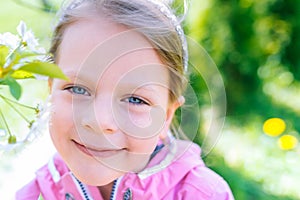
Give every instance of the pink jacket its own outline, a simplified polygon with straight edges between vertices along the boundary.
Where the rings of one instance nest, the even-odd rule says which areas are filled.
[[[230,189],[225,181],[217,174],[205,166],[200,157],[200,149],[196,144],[186,141],[177,140],[171,148],[163,148],[149,163],[145,170],[139,173],[128,173],[117,180],[114,192],[113,199],[122,200],[130,199],[141,200],[158,200],[162,199],[167,200],[187,199],[214,200],[232,200],[234,199]],[[79,183],[69,170],[59,155],[55,155],[53,159],[48,164],[44,166],[36,172],[36,178],[16,193],[16,200],[37,200],[40,194],[47,200],[64,199],[88,199],[103,200],[96,186],[90,186]]]

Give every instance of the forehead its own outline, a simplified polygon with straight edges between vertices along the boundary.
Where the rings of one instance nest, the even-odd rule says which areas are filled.
[[[127,79],[131,79],[135,76],[144,77],[148,81],[154,78],[163,77],[158,81],[163,84],[167,84],[166,79],[167,68],[163,65],[157,53],[150,43],[143,35],[132,29],[130,29],[123,25],[115,23],[103,17],[96,18],[89,18],[81,19],[70,25],[66,28],[60,47],[58,59],[58,63],[64,72],[76,72],[76,76],[83,76],[88,77],[89,80],[97,82],[103,74],[109,74],[111,79],[120,78],[120,75],[128,74]]]
[[[85,54],[90,54],[93,49],[103,46],[107,50],[111,50],[125,46],[121,44],[129,40],[133,44],[137,43],[142,47],[148,48],[152,46],[142,35],[135,31],[121,24],[116,23],[110,20],[105,17],[99,16],[95,16],[94,18],[90,17],[81,18],[70,24],[66,24],[66,26],[61,42],[59,49],[63,52],[67,51],[71,53],[79,59],[84,59]],[[133,50],[137,46],[131,45],[126,45],[127,51]],[[65,54],[63,53],[60,53],[58,60],[60,63]]]

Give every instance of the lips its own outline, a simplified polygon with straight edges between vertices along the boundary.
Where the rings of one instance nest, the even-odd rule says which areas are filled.
[[[122,148],[122,149],[105,148],[101,149],[87,146],[81,144],[73,140],[72,140],[77,148],[82,152],[90,156],[95,157],[93,156],[100,157],[104,157],[102,158],[109,157],[110,157],[122,152],[126,149]]]

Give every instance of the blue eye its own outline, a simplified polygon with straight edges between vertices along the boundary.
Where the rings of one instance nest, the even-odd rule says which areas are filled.
[[[78,95],[82,95],[89,96],[90,94],[85,88],[78,86],[71,86],[65,89],[72,93]]]
[[[137,97],[132,96],[128,98],[127,97],[126,101],[132,104],[137,105],[149,105],[147,102]]]

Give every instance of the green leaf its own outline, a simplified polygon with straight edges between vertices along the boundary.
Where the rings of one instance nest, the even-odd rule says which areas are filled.
[[[6,62],[6,59],[9,53],[9,48],[7,46],[1,45],[0,46],[0,67],[3,67]]]
[[[18,79],[20,79],[35,78],[33,74],[32,73],[21,70],[17,70],[15,71],[11,74],[12,79],[13,78]]]
[[[19,68],[19,70],[21,70],[29,72],[46,76],[53,78],[57,78],[61,79],[68,80],[68,77],[64,75],[64,74],[58,66],[52,63],[42,62],[31,62],[33,63],[29,63]]]
[[[9,84],[8,84],[10,91],[11,95],[17,100],[19,100],[21,96],[22,90],[21,86],[15,79],[11,78],[10,80],[9,78]]]
[[[40,54],[31,52],[26,52],[19,50],[20,51],[16,51],[12,56],[11,58],[12,62],[11,60],[11,65],[15,65],[20,63],[20,60],[26,58],[30,58],[41,55],[45,55],[44,54]]]
[[[13,97],[17,100],[21,97],[22,89],[20,84],[13,78],[9,76],[7,76],[3,79],[0,79],[0,84],[4,85],[8,85],[9,87],[10,92]]]

